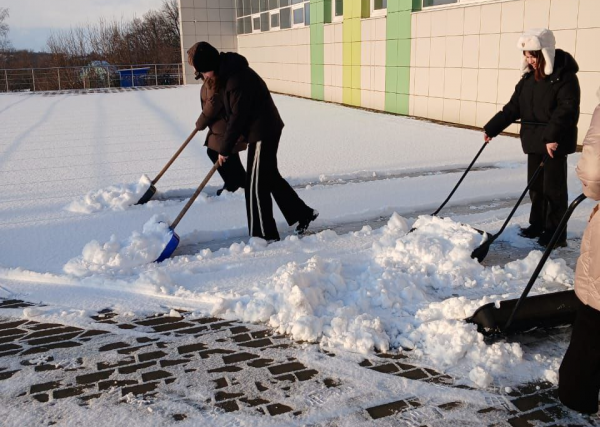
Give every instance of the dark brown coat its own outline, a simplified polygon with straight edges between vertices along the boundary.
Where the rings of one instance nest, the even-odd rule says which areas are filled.
[[[209,82],[205,82],[201,88],[201,98],[202,112],[197,121],[196,126],[198,130],[209,129],[205,141],[205,145],[217,152],[221,151],[224,138],[227,128],[227,124],[224,118],[222,98],[216,93],[213,85]],[[232,152],[235,153],[245,150],[247,147],[243,137],[240,137]]]

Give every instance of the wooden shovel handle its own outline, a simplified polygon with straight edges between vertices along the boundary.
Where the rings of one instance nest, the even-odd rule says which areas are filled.
[[[177,158],[179,155],[185,148],[188,144],[194,137],[198,131],[198,129],[194,129],[194,130],[185,141],[164,167],[155,178],[152,182],[152,185],[155,185],[167,170]]]
[[[195,192],[179,214],[175,220],[170,227],[173,231],[175,228],[186,213],[199,195],[214,174],[217,170],[219,166],[218,160],[213,166],[209,172]]]

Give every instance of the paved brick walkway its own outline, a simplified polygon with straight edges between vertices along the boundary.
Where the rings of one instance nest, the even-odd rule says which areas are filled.
[[[18,391],[12,398],[24,405],[57,405],[75,398],[80,405],[88,405],[95,400],[117,403],[134,398],[150,407],[160,401],[176,402],[178,411],[168,414],[174,423],[190,418],[205,420],[207,425],[222,425],[219,420],[227,411],[265,417],[280,417],[282,422],[302,425],[304,417],[330,405],[350,409],[320,425],[380,425],[435,426],[458,425],[501,426],[600,425],[598,417],[584,417],[564,409],[557,400],[555,387],[548,383],[523,384],[508,394],[495,388],[483,407],[457,401],[434,405],[429,399],[418,396],[391,396],[384,402],[373,402],[373,397],[360,391],[360,384],[345,381],[296,359],[300,349],[319,353],[325,358],[338,356],[305,343],[297,343],[262,326],[212,318],[191,319],[184,312],[181,317],[159,316],[134,320],[105,309],[91,318],[99,325],[112,323],[121,334],[99,329],[84,329],[62,325],[0,317],[0,382],[12,382],[9,387]],[[467,387],[459,384],[450,376],[411,362],[410,352],[389,354],[374,354],[354,363],[354,368],[431,384],[448,391]],[[23,308],[34,304],[15,300],[0,300],[0,308]],[[538,333],[538,339],[544,339],[544,334]],[[46,420],[48,426],[56,421]]]

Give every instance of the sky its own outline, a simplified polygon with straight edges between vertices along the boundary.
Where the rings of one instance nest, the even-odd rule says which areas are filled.
[[[44,50],[46,46],[46,41],[51,32],[89,23],[96,23],[102,17],[109,19],[113,18],[129,20],[134,16],[141,16],[151,9],[160,9],[163,0],[2,0],[0,7],[8,8],[10,15],[8,22],[10,29],[9,37],[13,46],[17,49],[27,49],[37,51]]]

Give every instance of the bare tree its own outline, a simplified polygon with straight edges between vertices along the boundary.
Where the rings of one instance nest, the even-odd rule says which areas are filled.
[[[6,22],[9,16],[9,10],[6,8],[0,8],[0,65],[2,68],[6,67],[9,58],[12,51],[12,46],[9,39],[8,40],[9,26],[7,22]]]
[[[163,0],[163,5],[161,10],[166,24],[166,29],[168,36],[168,38],[173,46],[176,42],[178,49],[181,35],[180,33],[179,16],[179,9],[177,0]]]
[[[53,32],[47,41],[47,46],[53,58],[53,66],[83,65],[92,60],[104,60],[114,64],[175,63],[181,61],[180,47],[179,10],[177,0],[164,0],[161,9],[157,11],[152,10],[144,14],[142,18],[135,18],[129,22],[121,21],[100,19],[97,24],[89,24],[64,31]]]

